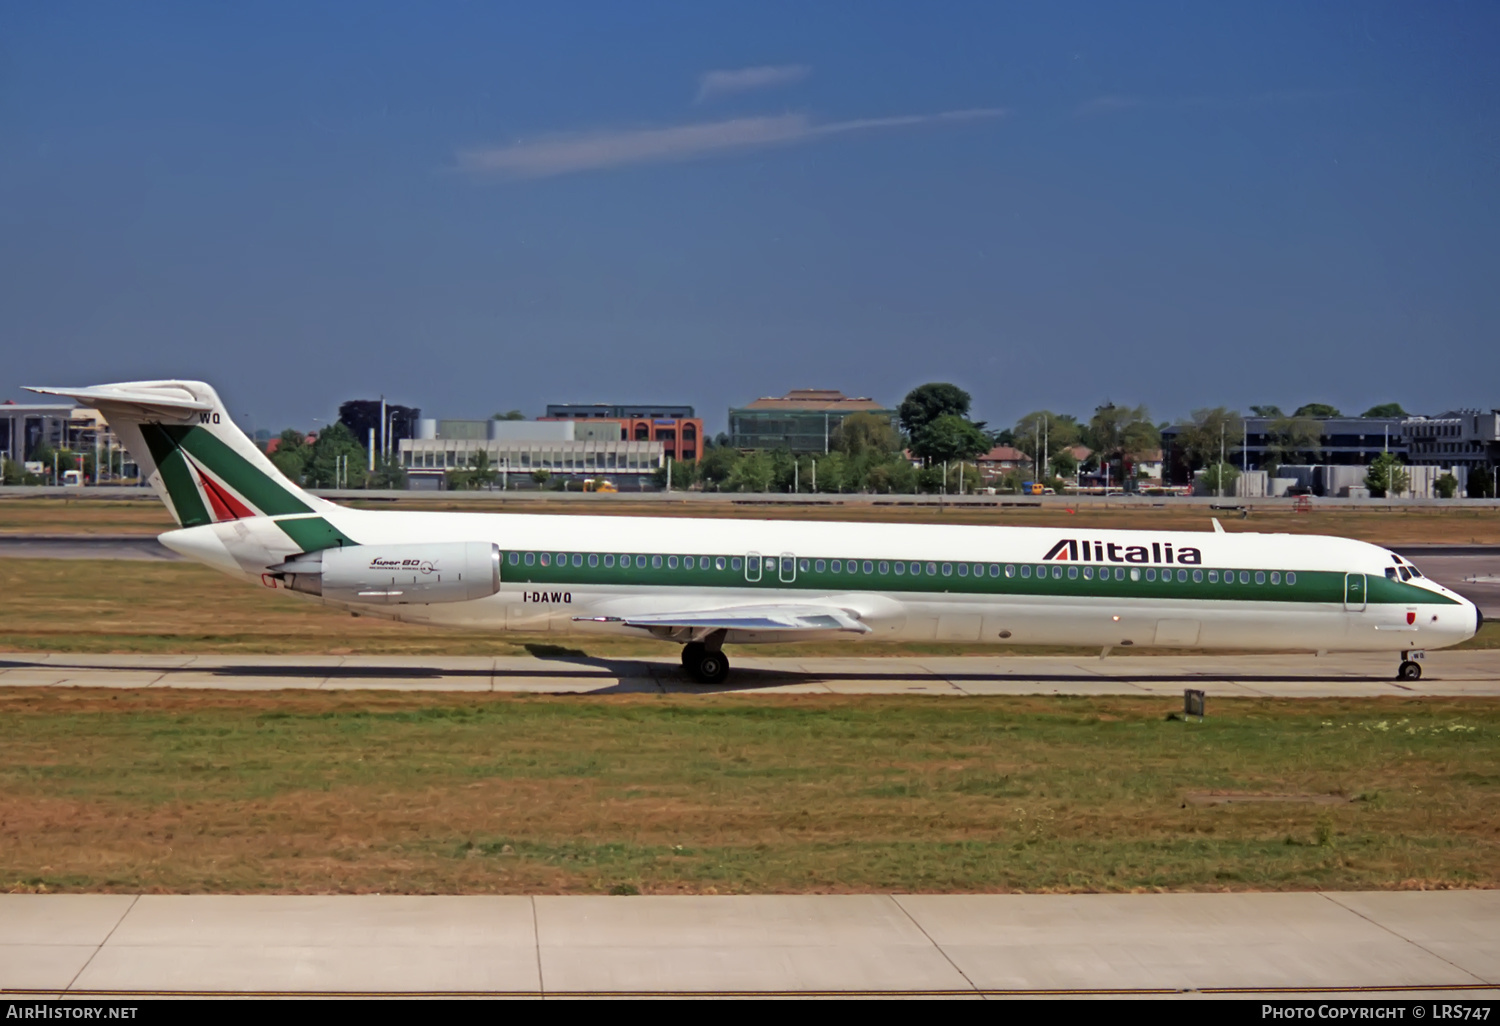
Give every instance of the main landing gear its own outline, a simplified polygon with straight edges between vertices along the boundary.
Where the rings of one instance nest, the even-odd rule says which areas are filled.
[[[1396,679],[1402,681],[1416,681],[1421,679],[1422,673],[1421,664],[1409,658],[1410,652],[1403,652],[1401,662],[1397,672]]]
[[[695,682],[702,684],[718,684],[725,680],[729,671],[729,663],[726,656],[717,646],[711,647],[703,642],[690,642],[684,646],[682,653],[682,666]]]

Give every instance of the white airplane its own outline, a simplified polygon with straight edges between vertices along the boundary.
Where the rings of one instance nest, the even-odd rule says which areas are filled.
[[[485,630],[648,636],[681,644],[684,669],[700,683],[720,683],[730,670],[722,646],[835,638],[976,641],[999,644],[1140,647],[1401,653],[1398,680],[1420,679],[1422,650],[1454,645],[1474,636],[1483,620],[1474,604],[1429,579],[1399,555],[1373,544],[1329,537],[1212,532],[1144,531],[357,510],[312,496],[285,478],[236,426],[211,386],[194,381],[142,381],[77,388],[32,388],[100,409],[182,527],[159,536],[167,548],[258,586],[290,590],[353,613],[410,622]]]

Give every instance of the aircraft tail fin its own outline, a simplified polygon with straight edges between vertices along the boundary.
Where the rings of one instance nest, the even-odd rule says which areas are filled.
[[[117,383],[80,388],[28,387],[29,391],[66,397],[99,410],[181,526],[190,527],[251,517],[320,512],[338,508],[291,483],[234,423],[214,389],[204,382],[168,380]]]

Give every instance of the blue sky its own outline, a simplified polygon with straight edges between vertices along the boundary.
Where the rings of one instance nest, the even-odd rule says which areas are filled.
[[[1500,404],[1500,102],[1500,7],[1492,3],[767,3],[83,4],[63,1],[0,7],[0,392],[15,398],[20,386],[173,376],[207,378],[254,427],[309,426],[347,398],[385,395],[451,417],[564,401],[688,401],[719,430],[727,406],[794,387],[835,387],[892,402],[923,381],[953,380],[974,393],[977,415],[999,425],[1042,406],[1086,415],[1104,401],[1146,405],[1162,420],[1203,405],[1329,401],[1351,413],[1392,398],[1420,411]]]

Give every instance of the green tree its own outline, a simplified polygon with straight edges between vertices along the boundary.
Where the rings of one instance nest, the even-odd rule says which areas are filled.
[[[849,415],[835,428],[831,440],[831,447],[851,457],[857,457],[870,453],[882,456],[900,452],[902,448],[902,440],[898,431],[888,418],[872,413],[862,412]]]
[[[1331,418],[1343,416],[1336,407],[1322,403],[1310,403],[1300,407],[1294,412],[1293,417]]]
[[[958,461],[945,466],[945,489],[947,494],[976,494],[983,485],[982,477],[973,463]]]
[[[1220,461],[1221,456],[1239,452],[1245,424],[1239,414],[1224,407],[1194,409],[1188,423],[1181,426],[1177,438],[1178,444],[1190,469],[1195,470]]]
[[[1434,489],[1441,499],[1452,499],[1457,492],[1458,482],[1454,474],[1448,473],[1437,478],[1434,482]]]
[[[1386,452],[1379,455],[1371,464],[1365,479],[1366,485],[1374,497],[1386,497],[1404,492],[1410,484],[1410,475],[1403,467],[1399,458],[1394,454]]]
[[[499,480],[499,472],[494,466],[489,453],[486,449],[481,448],[476,450],[471,454],[469,462],[470,468],[470,487],[478,489],[490,488]]]
[[[397,458],[393,455],[389,457],[377,458],[376,469],[367,479],[367,487],[377,489],[387,489],[398,490],[406,488],[407,474]]]
[[[289,480],[299,484],[303,483],[306,470],[312,456],[312,447],[307,444],[306,436],[293,429],[282,430],[278,438],[276,450],[269,457],[274,466]]]
[[[1059,455],[1079,444],[1082,437],[1082,429],[1075,416],[1055,413],[1047,409],[1030,413],[1018,420],[1012,434],[1012,444],[1035,459],[1045,445],[1046,452],[1041,454],[1044,462],[1054,464]]]
[[[762,451],[756,450],[747,454],[736,463],[727,482],[732,490],[747,492],[765,492],[769,490],[773,479],[774,465],[769,455]]]
[[[972,397],[964,390],[948,383],[928,383],[911,390],[898,407],[898,417],[902,428],[912,440],[929,424],[944,416],[966,418],[971,407]]]
[[[1249,407],[1253,415],[1258,417],[1269,418],[1278,418],[1284,416],[1284,414],[1280,407],[1275,405],[1253,405]]]
[[[1079,461],[1070,449],[1065,449],[1054,454],[1052,458],[1051,468],[1058,478],[1077,478],[1079,469]]]
[[[545,488],[551,476],[551,472],[545,468],[537,468],[532,471],[530,475],[533,481],[540,487]]]
[[[873,465],[865,472],[864,485],[871,492],[886,494],[911,494],[916,491],[917,481],[917,471],[908,460],[898,458]]]
[[[1266,449],[1267,461],[1276,465],[1306,463],[1317,459],[1321,454],[1322,427],[1318,420],[1304,415],[1277,418],[1269,425]]]
[[[1390,402],[1373,406],[1360,416],[1368,418],[1382,418],[1407,417],[1407,413],[1398,402]]]
[[[1144,406],[1132,407],[1108,404],[1098,408],[1090,421],[1083,442],[1107,460],[1116,463],[1128,457],[1137,457],[1160,448],[1160,430],[1151,422],[1148,409]]]
[[[1496,481],[1494,468],[1487,468],[1475,467],[1469,472],[1467,493],[1470,498],[1490,498],[1495,496]]]
[[[829,493],[857,492],[861,486],[853,462],[844,452],[835,451],[816,459],[816,484],[818,492]]]
[[[675,490],[688,490],[698,479],[698,466],[695,460],[674,460],[669,464],[664,464],[653,471],[652,480],[657,487],[667,488],[668,465],[670,466],[671,480],[671,488]]]
[[[913,436],[911,447],[913,452],[929,464],[945,461],[972,460],[991,449],[989,438],[975,425],[961,416],[953,414],[945,414],[926,424]]]
[[[726,445],[718,445],[706,451],[699,466],[699,474],[706,487],[710,485],[716,490],[722,488],[732,476],[734,469],[742,457],[740,452]]]
[[[1234,492],[1234,485],[1240,474],[1238,468],[1227,462],[1216,462],[1204,468],[1200,482],[1207,495],[1232,496]]]
[[[513,409],[503,413],[497,412],[493,415],[492,419],[502,421],[521,421],[526,419],[525,415],[521,410]]]
[[[367,450],[358,442],[349,428],[341,422],[334,422],[320,432],[310,451],[310,457],[304,466],[304,478],[311,488],[330,488],[339,486],[341,475],[343,486],[353,488],[363,487],[367,471]]]

